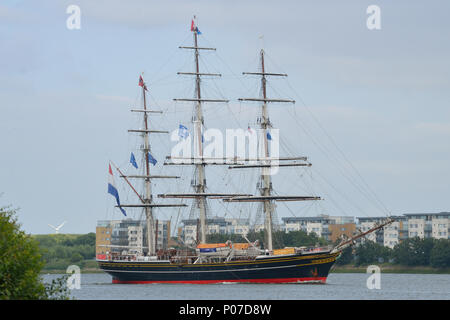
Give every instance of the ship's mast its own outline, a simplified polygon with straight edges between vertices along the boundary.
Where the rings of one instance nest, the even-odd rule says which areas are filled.
[[[196,97],[198,100],[196,104],[196,116],[194,120],[197,142],[197,154],[194,156],[201,158],[203,157],[203,150],[202,127],[204,123],[202,108],[201,93],[201,87],[200,85],[201,81],[199,71],[199,53],[197,37],[198,37],[197,32],[194,31],[193,34],[194,38],[195,56],[196,80]],[[206,243],[206,204],[205,206],[206,198],[204,197],[198,197],[197,200],[200,213],[199,217],[200,221],[200,243]],[[205,164],[196,164],[197,178],[196,184],[193,186],[197,193],[205,193],[205,186],[206,182],[205,173]]]
[[[230,201],[250,202],[254,201],[263,202],[264,220],[264,224],[266,232],[266,247],[269,251],[273,251],[273,201],[296,201],[319,200],[321,197],[307,196],[272,196],[272,185],[270,171],[274,165],[272,161],[283,161],[284,163],[275,165],[279,167],[302,166],[311,166],[311,163],[297,162],[297,160],[306,161],[307,157],[287,157],[275,159],[270,158],[270,154],[268,138],[269,130],[271,126],[268,113],[268,103],[274,102],[281,103],[296,103],[292,100],[282,99],[271,99],[267,97],[267,87],[266,89],[267,76],[287,76],[287,74],[265,72],[265,51],[261,49],[260,54],[261,72],[243,72],[243,74],[261,76],[261,80],[262,98],[240,98],[239,101],[252,101],[261,102],[261,113],[260,126],[262,138],[263,156],[260,160],[259,164],[255,165],[250,165],[232,166],[228,168],[233,169],[252,168],[261,167],[261,178],[259,186],[260,196],[244,197],[235,197],[223,200]],[[285,161],[293,161],[291,162],[284,162]]]
[[[269,159],[269,150],[267,133],[270,126],[270,123],[268,115],[266,99],[267,99],[266,84],[265,70],[264,59],[264,51],[265,50],[261,49],[261,58],[261,68],[262,72],[261,81],[262,92],[264,101],[261,108],[261,122],[260,126],[262,130],[264,150],[264,156]],[[270,251],[274,250],[273,249],[273,245],[272,234],[273,230],[272,221],[272,205],[270,200],[265,200],[263,204],[264,208],[265,224],[266,234],[268,247],[266,248]],[[261,196],[269,197],[271,194],[271,177],[269,173],[270,168],[262,167],[261,169],[262,173],[261,178],[263,184],[260,189]]]
[[[266,76],[286,76],[285,74],[265,73],[264,58],[264,50],[261,51],[261,60],[262,72],[244,74],[262,75],[263,98],[256,98],[238,99],[242,101],[252,101],[263,102],[261,128],[264,132],[264,155],[256,159],[236,158],[204,158],[203,153],[202,130],[204,123],[202,107],[203,102],[228,102],[228,100],[202,98],[201,89],[201,76],[221,76],[220,74],[200,72],[199,63],[199,56],[200,50],[217,50],[213,48],[198,47],[198,35],[197,30],[193,29],[194,46],[183,46],[179,48],[195,50],[195,72],[178,72],[178,74],[195,76],[196,86],[195,98],[178,98],[173,101],[196,102],[195,109],[194,122],[196,154],[193,158],[183,157],[167,157],[169,161],[163,164],[168,165],[196,165],[196,181],[193,185],[195,193],[175,194],[161,194],[157,197],[168,198],[194,198],[200,211],[200,243],[206,243],[206,198],[222,199],[223,201],[238,202],[247,202],[256,201],[264,203],[265,221],[265,226],[268,231],[267,248],[272,251],[272,201],[295,201],[316,200],[321,198],[309,196],[271,196],[271,179],[269,173],[273,164],[272,161],[292,161],[287,163],[279,164],[280,167],[295,166],[309,166],[311,164],[297,161],[306,161],[306,157],[288,157],[273,159],[269,157],[269,145],[267,135],[270,124],[267,108],[267,102],[295,102],[291,100],[277,99],[268,99],[266,93]],[[260,194],[256,196],[247,194],[206,193],[205,165],[229,165],[228,169],[262,168]],[[256,160],[259,164],[247,164]],[[179,162],[171,162],[176,159],[185,161]]]
[[[142,175],[124,175],[120,169],[115,166],[120,175],[120,177],[125,179],[127,183],[138,197],[141,203],[137,204],[122,204],[121,207],[144,208],[146,219],[148,254],[150,256],[154,255],[156,251],[157,236],[155,232],[155,225],[154,221],[153,208],[158,207],[185,207],[185,204],[157,204],[153,202],[151,183],[151,179],[180,178],[177,176],[151,175],[150,168],[150,141],[149,137],[150,133],[168,133],[168,131],[154,130],[150,130],[149,127],[148,115],[152,113],[162,113],[161,111],[149,110],[147,108],[146,94],[147,88],[144,81],[141,76],[139,84],[142,88],[143,100],[143,109],[132,109],[131,112],[138,112],[143,114],[144,129],[131,129],[127,132],[133,132],[142,134],[144,142],[142,149],[144,162],[144,171]],[[135,179],[135,178],[144,180],[144,190],[143,195],[139,194],[128,179]]]
[[[149,156],[150,148],[149,141],[148,122],[148,118],[146,102],[146,88],[145,83],[142,87],[143,98],[144,122],[145,133],[144,131],[143,135],[144,141],[144,146],[142,150],[144,154],[145,164],[145,173],[148,177],[144,179],[145,194],[144,197],[144,203],[148,204],[152,204],[151,184],[150,177],[149,179],[150,173]],[[145,210],[147,230],[147,236],[148,250],[150,256],[156,251],[155,244],[156,240],[154,231],[153,212],[152,207],[145,207],[144,210]]]
[[[202,129],[204,125],[203,108],[202,102],[228,102],[228,100],[220,99],[206,99],[202,98],[201,83],[201,76],[221,76],[221,74],[211,73],[201,73],[199,63],[200,50],[217,50],[214,48],[198,47],[198,28],[191,29],[193,33],[193,46],[181,46],[182,49],[190,49],[194,50],[195,60],[195,72],[178,72],[179,75],[190,75],[195,76],[195,99],[184,98],[174,99],[174,101],[190,101],[195,103],[195,113],[193,118],[195,146],[194,149],[196,152],[190,163],[185,161],[181,164],[195,165],[196,169],[196,176],[192,184],[195,194],[163,194],[158,196],[165,198],[194,198],[196,205],[199,210],[199,218],[200,226],[199,239],[200,243],[206,243],[207,225],[206,216],[206,198],[211,196],[218,197],[224,196],[221,194],[210,194],[206,193],[206,186],[205,163],[203,155],[203,142]],[[167,165],[180,163],[164,163]]]
[[[199,47],[198,42],[198,29],[194,25],[193,19],[191,30],[193,33],[193,46],[180,46],[180,48],[194,50],[195,58],[195,72],[178,72],[179,75],[186,75],[195,76],[195,98],[177,98],[173,101],[195,102],[195,112],[193,121],[195,134],[195,147],[196,153],[194,157],[174,157],[168,156],[165,165],[196,165],[196,176],[194,180],[193,186],[195,193],[169,194],[161,194],[157,197],[168,198],[193,198],[199,211],[199,238],[200,243],[206,243],[207,226],[206,201],[208,197],[216,199],[227,199],[239,196],[252,196],[248,194],[216,193],[206,193],[206,182],[205,169],[206,165],[217,165],[242,164],[242,161],[228,161],[231,159],[219,158],[205,158],[203,155],[202,129],[204,125],[203,108],[203,103],[227,103],[229,100],[203,98],[201,88],[201,78],[205,76],[210,77],[210,76],[221,77],[220,73],[205,73],[200,71],[199,58],[201,50],[216,50],[215,48]],[[172,160],[182,160],[181,162]]]

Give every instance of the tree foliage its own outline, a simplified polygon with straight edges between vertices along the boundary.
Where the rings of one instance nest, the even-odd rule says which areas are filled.
[[[398,264],[410,266],[426,266],[430,265],[430,256],[436,240],[431,238],[422,239],[418,237],[406,239],[396,246],[394,248],[394,258],[396,263]]]
[[[274,231],[273,234],[273,245],[275,249],[287,247],[295,247],[306,246],[308,247],[318,245],[324,245],[328,244],[326,240],[322,238],[319,238],[315,233],[308,234],[303,231],[292,231],[287,233],[283,231]],[[235,234],[211,234],[207,236],[207,242],[214,243],[224,242],[230,240],[233,242],[247,242],[242,236]],[[249,232],[246,237],[253,242],[257,240],[259,241],[262,247],[264,247],[265,239],[265,234],[263,230],[259,232]]]
[[[396,264],[406,266],[430,266],[436,268],[450,268],[450,239],[439,239],[427,238],[423,239],[416,237],[414,238],[406,239],[401,242],[392,249],[371,241],[364,241],[363,244],[358,245],[353,249],[354,255],[350,249],[345,249],[337,263],[341,265],[354,263],[356,266],[363,265],[373,264],[391,261]]]
[[[20,230],[20,226],[15,217],[15,211],[8,208],[0,208],[0,299],[11,299],[15,300],[20,299],[66,299],[68,290],[62,279],[56,280],[49,284],[43,283],[40,272],[45,262],[42,260],[38,244],[34,239]]]
[[[95,233],[82,234],[84,235],[61,234],[39,235],[35,235],[34,238],[39,242],[39,246],[42,252],[42,256],[45,263],[44,268],[48,270],[60,269],[66,269],[71,264],[76,264],[81,267],[84,267],[88,260],[95,258]]]
[[[353,248],[352,247],[348,247],[344,249],[339,257],[336,261],[336,264],[339,265],[344,265],[351,264],[354,260]]]
[[[391,259],[392,255],[392,249],[391,249],[380,244],[376,243],[372,241],[366,241],[360,245],[355,248],[355,265],[359,266],[360,265],[365,265],[375,263],[380,263],[387,262]]]
[[[440,239],[436,241],[431,251],[430,258],[430,264],[432,267],[439,268],[446,268],[450,267],[450,240],[446,239]]]

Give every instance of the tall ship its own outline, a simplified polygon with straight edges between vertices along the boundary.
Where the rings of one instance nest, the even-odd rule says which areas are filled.
[[[342,240],[338,245],[325,247],[299,247],[275,248],[273,239],[275,203],[281,201],[314,201],[322,199],[316,196],[302,195],[279,195],[273,192],[271,170],[276,168],[281,170],[285,167],[306,167],[311,165],[304,156],[287,157],[275,156],[270,152],[271,144],[269,110],[269,103],[295,103],[291,99],[273,99],[267,96],[266,80],[270,77],[285,77],[285,74],[266,71],[264,49],[260,50],[260,69],[256,72],[243,72],[261,78],[260,97],[239,98],[239,102],[252,101],[260,104],[260,113],[257,120],[260,141],[258,157],[227,157],[217,158],[204,156],[203,131],[206,125],[203,113],[204,104],[229,101],[204,97],[201,78],[219,76],[220,74],[202,72],[199,65],[200,53],[204,50],[215,50],[215,48],[201,47],[198,43],[200,32],[192,19],[191,29],[193,37],[193,45],[179,47],[194,52],[194,72],[178,72],[178,74],[192,76],[195,82],[195,96],[191,98],[181,98],[173,100],[193,103],[194,113],[192,118],[193,128],[194,157],[179,157],[167,156],[164,165],[189,165],[195,167],[191,193],[166,193],[157,195],[152,193],[152,184],[161,179],[177,180],[178,176],[152,175],[150,164],[156,162],[151,153],[151,135],[168,133],[168,131],[156,130],[150,126],[149,116],[162,111],[148,109],[146,96],[147,88],[142,75],[139,79],[143,100],[143,108],[130,110],[142,115],[143,128],[128,131],[142,135],[143,143],[141,148],[144,166],[140,175],[125,175],[112,161],[109,166],[109,180],[108,191],[117,199],[117,206],[125,215],[125,208],[139,208],[145,213],[146,245],[135,251],[125,250],[115,254],[112,245],[106,245],[110,248],[109,253],[96,257],[100,269],[111,275],[113,283],[192,283],[197,284],[220,283],[325,283],[330,270],[343,249],[354,244],[357,239],[377,230],[392,222],[390,218],[367,231]],[[221,243],[207,243],[208,202],[212,200],[235,203],[259,203],[263,213],[264,221],[264,241],[250,241],[244,236],[245,242],[235,243],[228,241]],[[176,203],[181,199],[191,199],[198,218],[196,243],[182,245],[177,248],[157,249],[158,225],[155,218],[155,209],[179,207],[188,207],[183,203]],[[259,170],[258,194],[249,194],[225,192],[210,193],[206,186],[206,168],[211,165],[228,166],[226,169]],[[113,169],[123,178],[140,201],[134,204],[120,203],[118,192],[113,179]],[[142,192],[138,192],[133,183],[134,179],[140,180],[143,184]],[[177,199],[170,203],[159,202],[155,199]],[[187,129],[180,125],[180,130]]]

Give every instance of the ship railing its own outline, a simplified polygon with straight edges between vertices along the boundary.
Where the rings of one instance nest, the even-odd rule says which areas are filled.
[[[311,253],[328,252],[332,250],[332,246],[322,246],[320,247],[301,247],[296,250],[297,251],[304,254],[307,253]]]

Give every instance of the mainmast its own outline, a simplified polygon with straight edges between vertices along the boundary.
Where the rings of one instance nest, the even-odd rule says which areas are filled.
[[[193,33],[193,47],[179,47],[185,49],[190,49],[194,50],[195,60],[195,72],[178,72],[179,75],[191,75],[195,76],[195,98],[193,99],[184,98],[178,99],[174,99],[174,101],[191,101],[195,102],[195,113],[193,118],[195,146],[194,149],[196,152],[195,157],[197,160],[187,164],[195,165],[196,169],[196,176],[192,183],[192,187],[194,188],[195,194],[175,194],[159,195],[160,197],[185,198],[195,198],[196,205],[199,210],[199,218],[200,226],[199,239],[200,243],[206,243],[207,224],[206,223],[206,198],[209,196],[218,196],[214,194],[206,194],[206,187],[205,164],[203,157],[203,138],[202,131],[204,124],[204,120],[202,106],[202,102],[228,102],[228,100],[216,99],[202,99],[201,82],[201,76],[221,76],[220,74],[208,73],[200,73],[199,60],[200,50],[217,50],[213,48],[198,47],[198,28],[194,26],[194,19],[192,22],[191,30]],[[164,163],[168,165],[173,163]]]
[[[203,149],[202,128],[204,123],[201,100],[201,93],[199,67],[199,54],[198,43],[197,39],[198,35],[194,30],[193,34],[194,38],[195,54],[196,82],[196,97],[198,100],[196,104],[196,115],[194,122],[197,140],[197,152],[196,157],[203,157]],[[199,197],[197,200],[200,213],[199,217],[200,221],[200,243],[206,243],[206,197]],[[193,185],[197,193],[205,193],[205,187],[206,183],[205,174],[205,164],[196,164],[197,180]]]
[[[237,196],[252,196],[247,194],[206,193],[206,184],[205,165],[224,165],[228,163],[221,159],[215,158],[213,159],[204,157],[203,152],[203,141],[202,130],[204,126],[203,107],[203,103],[227,103],[229,100],[221,99],[206,99],[202,97],[201,84],[201,78],[204,76],[221,76],[221,74],[215,73],[204,73],[200,71],[199,58],[201,50],[216,50],[215,48],[199,47],[198,42],[198,37],[199,33],[198,29],[192,20],[191,29],[193,33],[193,46],[180,46],[180,48],[194,50],[195,58],[195,72],[178,72],[179,75],[188,75],[195,76],[195,98],[182,98],[174,99],[174,101],[195,102],[195,113],[193,118],[195,146],[194,149],[196,152],[194,157],[188,158],[179,157],[184,161],[173,162],[169,161],[164,163],[166,165],[195,165],[196,169],[196,175],[192,185],[195,193],[175,194],[161,194],[157,197],[168,198],[193,198],[199,211],[199,239],[200,243],[206,243],[207,226],[206,201],[207,198],[220,199],[229,198]],[[174,160],[178,158],[167,157],[168,160]],[[218,160],[218,162],[208,161],[210,160]]]

